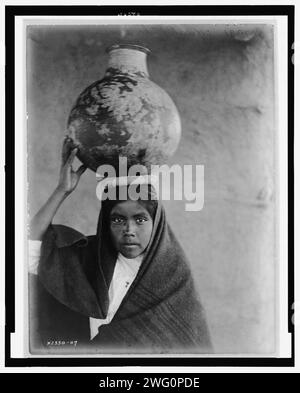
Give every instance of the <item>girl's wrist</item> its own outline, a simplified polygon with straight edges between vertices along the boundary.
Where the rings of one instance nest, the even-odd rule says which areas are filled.
[[[63,201],[69,194],[70,193],[64,190],[58,185],[55,189],[54,192],[55,196],[56,196],[62,199]]]

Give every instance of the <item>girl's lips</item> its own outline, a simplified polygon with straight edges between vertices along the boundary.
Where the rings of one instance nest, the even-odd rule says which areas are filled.
[[[139,245],[135,243],[123,243],[123,246],[126,247],[136,247]]]

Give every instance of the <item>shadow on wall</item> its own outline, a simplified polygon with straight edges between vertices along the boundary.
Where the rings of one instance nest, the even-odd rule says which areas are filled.
[[[165,204],[169,221],[189,258],[197,287],[206,310],[216,353],[273,353],[275,349],[274,296],[274,162],[275,125],[274,119],[273,30],[273,25],[256,25],[242,26],[226,25],[125,26],[73,26],[63,27],[49,26],[29,27],[27,31],[27,46],[29,211],[32,216],[44,202],[57,184],[62,140],[69,112],[80,92],[91,83],[102,78],[107,64],[106,48],[115,42],[142,44],[152,50],[147,62],[151,79],[167,91],[179,110],[182,122],[182,139],[178,150],[170,163],[185,164],[203,164],[205,169],[205,202],[203,211],[192,213],[184,211],[184,202],[174,201]],[[95,234],[99,203],[96,197],[96,179],[91,171],[87,170],[74,194],[68,198],[56,216],[55,222],[69,225],[87,234]]]

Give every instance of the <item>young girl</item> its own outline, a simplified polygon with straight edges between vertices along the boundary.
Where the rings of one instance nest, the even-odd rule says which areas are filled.
[[[50,223],[58,208],[63,201],[75,188],[86,167],[82,166],[74,172],[71,165],[78,149],[70,149],[70,144],[65,141],[59,183],[54,192],[32,221],[30,247],[31,307],[31,352],[38,352],[46,349],[50,352],[59,350],[91,353],[207,353],[212,351],[211,344],[203,310],[195,289],[189,265],[183,252],[166,220],[164,208],[156,196],[154,187],[150,184],[141,186],[141,199],[131,201],[127,192],[129,186],[116,186],[116,200],[104,200],[101,204],[96,236],[85,236],[71,228]],[[122,187],[126,188],[127,200],[119,199]]]

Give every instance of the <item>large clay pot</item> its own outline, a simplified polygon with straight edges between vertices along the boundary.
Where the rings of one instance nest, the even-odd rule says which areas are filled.
[[[181,132],[180,119],[175,105],[167,93],[161,88],[149,79],[146,61],[146,57],[149,50],[141,46],[120,44],[114,45],[107,49],[109,56],[107,69],[103,79],[95,82],[84,90],[79,96],[69,116],[67,134],[79,148],[77,156],[89,168],[96,171],[99,165],[110,164],[116,167],[119,161],[119,156],[126,157],[129,165],[138,164],[143,164],[149,169],[151,164],[164,164],[175,151],[179,143]]]

